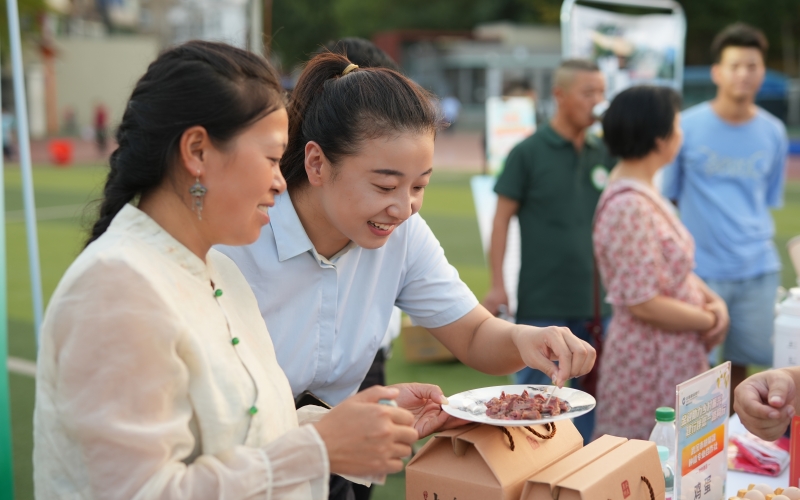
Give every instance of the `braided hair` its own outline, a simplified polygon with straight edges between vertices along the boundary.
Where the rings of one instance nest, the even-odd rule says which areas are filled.
[[[202,41],[191,41],[165,51],[153,62],[137,83],[128,102],[115,137],[119,147],[110,155],[110,168],[103,192],[98,218],[91,229],[87,245],[103,235],[118,212],[128,203],[156,188],[164,181],[172,164],[177,160],[179,143],[183,132],[193,126],[204,126],[212,141],[222,146],[261,118],[285,105],[278,75],[263,57],[222,43]]]

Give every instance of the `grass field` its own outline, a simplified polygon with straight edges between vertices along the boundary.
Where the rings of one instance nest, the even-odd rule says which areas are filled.
[[[91,211],[83,209],[83,205],[99,196],[105,170],[95,166],[81,166],[64,170],[42,167],[35,169],[36,200],[40,218],[38,231],[45,301],[49,298],[62,274],[80,250],[85,237],[85,229],[90,222]],[[457,267],[462,277],[480,299],[487,290],[489,279],[482,253],[469,185],[469,175],[439,172],[434,175],[427,192],[422,213],[440,240],[450,261]],[[9,351],[11,356],[34,361],[36,349],[33,331],[24,226],[22,219],[21,183],[19,170],[11,167],[5,173],[8,253]],[[31,377],[10,373],[16,499],[33,499],[31,454],[32,446],[32,419],[35,383]],[[505,383],[506,377],[492,377],[481,374],[458,363],[410,364],[403,361],[402,342],[398,342],[386,369],[389,382],[418,381],[439,384],[447,395],[470,388]],[[787,288],[795,283],[795,277],[786,257],[785,243],[790,237],[800,234],[800,181],[787,185],[786,207],[774,215],[778,230],[777,239],[784,261],[783,283]],[[386,486],[378,487],[373,497],[377,500],[404,499],[404,475],[398,474],[388,478]]]

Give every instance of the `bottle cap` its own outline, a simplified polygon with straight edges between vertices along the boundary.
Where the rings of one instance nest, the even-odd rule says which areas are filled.
[[[666,462],[669,458],[670,453],[668,448],[665,446],[657,446],[658,453],[659,457],[662,462]]]
[[[656,411],[656,420],[659,422],[673,422],[675,419],[675,410],[670,407],[659,407]]]

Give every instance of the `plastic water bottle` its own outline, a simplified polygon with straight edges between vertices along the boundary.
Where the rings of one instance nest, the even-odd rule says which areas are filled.
[[[774,324],[773,363],[773,368],[780,368],[800,365],[800,288],[791,288],[788,293],[788,297],[777,306],[777,313]]]
[[[665,500],[673,500],[674,480],[674,474],[673,467],[670,462],[670,450],[664,446],[657,446],[660,461],[665,481],[665,492],[666,490]]]
[[[656,424],[649,438],[649,441],[655,442],[657,446],[663,446],[667,448],[669,452],[669,461],[674,471],[676,452],[675,454],[676,438],[675,415],[675,410],[670,407],[658,407],[655,413],[656,417]]]

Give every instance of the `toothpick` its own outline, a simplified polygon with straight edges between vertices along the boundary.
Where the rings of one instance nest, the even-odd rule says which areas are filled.
[[[556,384],[556,380],[554,377],[552,380],[552,385],[550,390],[549,391],[548,396],[544,404],[547,405],[552,397],[553,394],[555,390]]]

